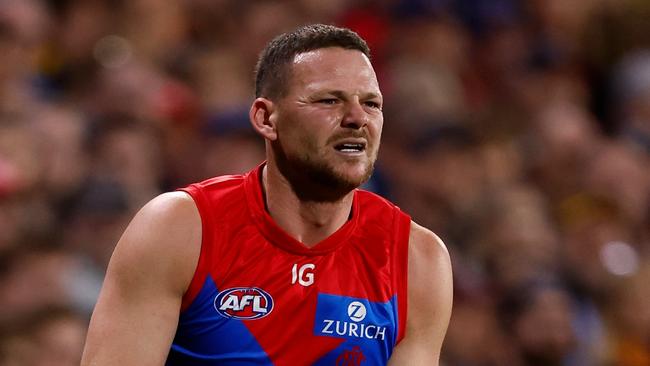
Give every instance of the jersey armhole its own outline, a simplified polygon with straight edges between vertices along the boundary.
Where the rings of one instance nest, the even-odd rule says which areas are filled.
[[[211,231],[213,219],[208,200],[201,188],[194,185],[191,185],[177,190],[189,194],[196,204],[201,220],[202,232],[200,254],[194,274],[188,287],[182,298],[180,313],[184,312],[191,304],[201,290],[209,272],[206,260],[210,257],[210,243],[212,243],[212,231]]]
[[[408,298],[408,251],[411,222],[411,217],[396,208],[395,239],[395,260],[393,266],[393,277],[394,285],[397,290],[398,330],[397,334],[396,345],[404,338],[406,325]]]

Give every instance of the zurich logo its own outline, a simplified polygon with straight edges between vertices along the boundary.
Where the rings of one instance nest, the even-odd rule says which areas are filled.
[[[366,308],[364,304],[358,301],[354,301],[349,304],[349,305],[347,309],[348,317],[355,322],[359,322],[363,320],[366,316],[367,312]]]
[[[214,301],[214,306],[218,313],[224,317],[245,320],[250,320],[262,318],[270,314],[273,309],[273,299],[271,295],[262,289],[255,287],[238,287],[224,290],[217,295]]]
[[[389,312],[390,302],[384,304],[371,302],[366,299],[361,299],[325,294],[319,294],[315,321],[314,334],[320,336],[341,337],[351,339],[363,339],[384,341],[392,336],[394,328]]]

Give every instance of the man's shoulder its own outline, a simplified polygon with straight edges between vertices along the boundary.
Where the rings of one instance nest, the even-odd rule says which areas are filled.
[[[129,224],[118,243],[112,256],[109,271],[115,280],[124,279],[125,286],[136,280],[150,281],[149,276],[156,276],[160,281],[167,282],[167,288],[181,295],[187,287],[197,261],[202,237],[201,222],[197,208],[192,198],[184,192],[168,192],[155,197],[142,207]],[[147,268],[151,274],[143,277],[139,272],[143,268]]]
[[[174,231],[191,231],[200,226],[200,221],[196,204],[190,195],[185,192],[178,191],[164,193],[157,196],[148,202],[135,216],[130,226],[149,231],[151,235],[161,234],[161,231],[165,232]]]
[[[409,240],[411,250],[424,257],[432,260],[449,259],[449,254],[447,248],[441,238],[432,231],[425,227],[420,225],[413,221],[411,221]]]

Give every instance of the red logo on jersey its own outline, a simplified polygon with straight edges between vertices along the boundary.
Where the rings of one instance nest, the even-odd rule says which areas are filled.
[[[231,318],[249,320],[262,318],[270,314],[273,309],[273,298],[265,291],[256,287],[238,287],[224,290],[219,293],[215,299],[214,304],[215,309],[224,317]]]
[[[336,360],[336,366],[360,366],[365,359],[365,357],[362,352],[360,346],[355,346],[350,350],[345,350]]]

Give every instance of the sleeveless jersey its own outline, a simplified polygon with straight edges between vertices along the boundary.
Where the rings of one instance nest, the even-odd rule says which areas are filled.
[[[183,188],[194,200],[201,215],[203,235],[199,260],[193,279],[183,298],[177,331],[166,364],[170,366],[221,365],[322,365],[353,366],[386,364],[396,344],[403,338],[406,318],[407,284],[407,259],[410,217],[386,200],[370,192],[355,189],[350,219],[332,235],[309,249],[280,228],[266,211],[261,184],[261,166],[245,175],[217,177]]]

